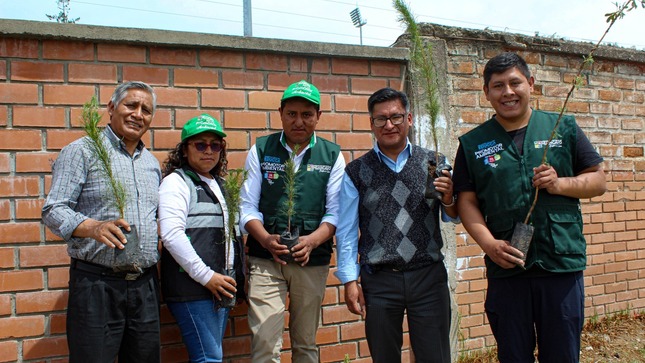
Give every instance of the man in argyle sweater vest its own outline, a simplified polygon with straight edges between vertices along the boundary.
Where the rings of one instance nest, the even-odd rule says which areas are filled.
[[[374,363],[400,362],[403,337],[403,318],[407,314],[411,347],[418,362],[450,363],[449,331],[450,327],[450,302],[446,271],[441,250],[443,243],[439,227],[439,214],[443,216],[444,221],[455,220],[457,216],[452,190],[452,182],[449,171],[445,171],[432,182],[436,190],[442,193],[442,199],[426,199],[425,191],[428,186],[428,164],[445,163],[443,155],[410,144],[407,138],[412,122],[408,99],[404,93],[386,87],[374,93],[368,101],[372,130],[377,142],[371,151],[347,165],[340,196],[340,219],[336,235],[338,263],[336,275],[345,287],[345,300],[349,310],[365,318],[366,337]]]

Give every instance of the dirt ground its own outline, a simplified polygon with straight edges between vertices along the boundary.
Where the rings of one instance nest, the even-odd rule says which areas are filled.
[[[581,362],[586,363],[640,363],[645,362],[645,313],[622,312],[601,321],[590,320],[586,325],[582,335],[581,348]]]
[[[625,311],[614,314],[606,318],[600,319],[590,318],[584,328],[581,339],[581,363],[645,363],[645,312],[629,312]],[[464,355],[457,361],[460,363],[496,363],[496,349],[490,351]]]

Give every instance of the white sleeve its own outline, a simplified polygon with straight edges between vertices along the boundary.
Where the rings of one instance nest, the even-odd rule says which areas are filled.
[[[240,207],[239,227],[241,232],[245,234],[248,233],[243,227],[250,221],[256,219],[263,223],[263,216],[259,209],[259,202],[261,191],[262,177],[256,145],[253,145],[248,154],[246,159],[245,168],[248,172],[247,178],[242,187],[240,195],[241,200]]]
[[[338,227],[340,209],[339,208],[339,199],[345,166],[345,160],[341,151],[331,171],[326,190],[326,210],[321,222],[326,222],[331,224]]]
[[[177,263],[187,272],[192,279],[205,286],[214,274],[214,273],[203,261],[197,254],[185,233],[186,223],[190,201],[190,190],[181,176],[174,173],[172,173],[164,178],[159,188],[159,205],[158,209],[160,232],[164,247],[168,250]]]

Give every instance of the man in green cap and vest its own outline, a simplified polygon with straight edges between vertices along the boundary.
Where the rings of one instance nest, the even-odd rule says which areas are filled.
[[[283,131],[259,138],[248,154],[245,167],[249,173],[241,193],[240,229],[248,235],[247,243],[250,267],[248,293],[249,308],[248,319],[253,336],[252,345],[252,362],[279,362],[283,335],[287,293],[289,294],[289,332],[291,340],[292,362],[305,363],[317,363],[319,359],[316,336],[332,251],[332,240],[338,221],[338,196],[345,165],[345,161],[338,145],[316,136],[315,130],[320,117],[320,93],[316,87],[304,80],[290,85],[284,92],[279,110]],[[295,179],[294,213],[289,222],[285,212],[287,194],[285,190],[285,164],[291,159],[294,163]],[[287,228],[288,222],[299,229],[299,242],[290,249],[280,242],[280,236]],[[293,260],[287,264],[285,256],[291,256]]]
[[[534,362],[534,352],[537,340],[539,362],[579,362],[580,336],[584,320],[584,288],[583,273],[586,263],[586,245],[582,230],[582,219],[579,199],[602,195],[605,191],[605,176],[601,164],[603,160],[594,149],[572,116],[563,116],[552,140],[551,135],[559,115],[530,108],[530,94],[533,90],[534,80],[524,59],[513,53],[503,53],[489,60],[484,69],[484,92],[496,113],[492,118],[461,137],[453,177],[458,195],[458,211],[465,228],[486,254],[488,285],[485,308],[490,325],[498,345],[499,362]],[[510,245],[516,222],[524,222],[537,191],[539,198],[528,222],[535,228],[526,255]],[[543,163],[544,148],[548,142],[547,163]]]

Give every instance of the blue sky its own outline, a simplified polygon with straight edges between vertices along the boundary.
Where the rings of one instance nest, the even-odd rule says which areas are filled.
[[[419,21],[469,28],[497,30],[523,34],[562,37],[570,40],[594,42],[598,40],[606,28],[604,14],[616,9],[611,0],[528,0],[513,2],[498,0],[409,0],[408,3]],[[253,36],[259,37],[355,44],[360,42],[359,30],[352,25],[349,12],[358,6],[367,23],[363,28],[363,45],[390,46],[403,31],[390,0],[252,0]],[[233,35],[243,35],[242,0],[71,0],[70,17],[81,17],[78,23],[122,27],[149,28]],[[639,8],[627,14],[625,18],[616,23],[605,40],[626,47],[645,49],[645,9]],[[48,21],[45,14],[58,14],[56,0],[0,0],[0,18]]]

